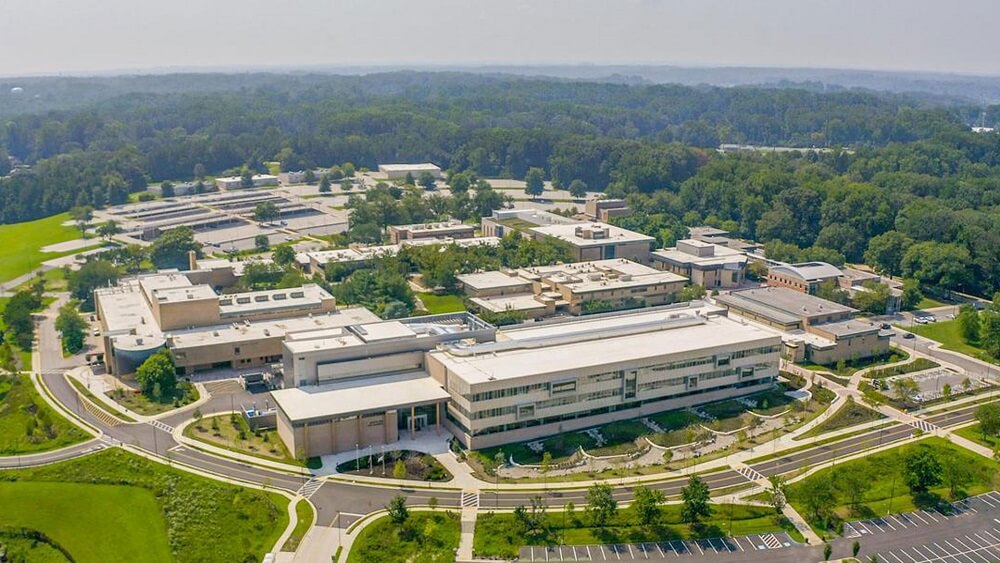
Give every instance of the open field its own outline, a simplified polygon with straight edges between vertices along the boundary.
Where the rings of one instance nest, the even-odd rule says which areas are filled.
[[[946,500],[984,493],[1000,486],[1000,464],[984,458],[940,438],[932,437],[917,442],[876,453],[823,470],[788,486],[788,499],[800,514],[808,520],[813,527],[820,531],[834,529],[837,522],[851,518],[868,518],[876,515],[909,512],[919,507],[933,506]],[[954,466],[965,473],[965,483],[957,487],[957,494],[953,496],[946,480],[923,495],[915,495],[907,488],[904,459],[907,454],[920,449],[931,451],[943,467]],[[818,509],[810,500],[818,495],[828,496],[831,501]],[[852,489],[857,493],[852,501],[850,493]]]
[[[961,337],[959,324],[957,320],[947,320],[922,325],[918,324],[902,327],[907,330],[924,337],[941,343],[943,348],[964,354],[990,362],[997,363],[997,359],[990,357],[982,348],[967,343]]]
[[[428,293],[420,293],[417,296],[424,305],[428,313],[435,314],[466,311],[463,297],[458,295],[449,294],[439,295]]]
[[[43,261],[80,252],[80,250],[58,253],[44,253],[40,250],[47,245],[81,238],[81,232],[73,226],[63,226],[62,224],[70,219],[68,212],[33,221],[4,225],[0,225],[0,240],[5,241],[0,247],[0,282],[4,282],[25,274],[40,266]],[[98,239],[94,239],[95,246],[101,243]]]
[[[965,438],[991,449],[997,448],[1000,444],[1000,437],[991,436],[983,434],[980,423],[976,423],[976,424],[963,428],[954,431],[954,433]]]
[[[409,518],[401,525],[394,524],[388,516],[384,516],[367,525],[355,541],[348,557],[347,563],[390,563],[395,562],[422,563],[449,563],[455,560],[454,550],[458,547],[460,536],[460,523],[458,515],[451,512],[411,512]]]
[[[83,527],[81,539],[96,544],[114,544],[114,540],[95,542],[95,538],[116,538],[130,523],[116,523],[117,514],[141,527],[142,546],[130,548],[129,556],[92,558],[87,551],[77,552],[59,539],[78,561],[260,561],[288,525],[287,499],[282,496],[220,482],[171,468],[118,449],[110,449],[80,458],[55,464],[0,473],[4,486],[17,486],[19,502],[29,506],[56,501],[55,489],[69,484],[77,500],[38,518],[31,527],[43,533],[76,523]],[[86,506],[105,507],[93,517],[65,517],[79,514]],[[97,531],[100,522],[105,520],[118,528],[104,535]],[[161,553],[152,543],[161,541],[166,545],[168,558],[150,558]],[[130,502],[118,502],[124,494],[133,495]],[[95,545],[89,548],[113,549],[117,546]],[[9,518],[6,511],[0,511],[0,519]]]
[[[661,514],[658,522],[651,526],[640,526],[632,508],[620,509],[603,529],[594,527],[582,507],[577,507],[571,512],[548,512],[542,533],[531,536],[527,535],[512,513],[480,512],[476,525],[474,540],[474,554],[479,557],[516,557],[519,547],[529,545],[573,545],[629,543],[705,538],[768,532],[784,529],[793,533],[794,528],[784,519],[776,520],[773,508],[739,505],[712,505],[713,515],[695,529],[682,522],[680,504],[661,505]]]
[[[49,406],[38,393],[28,375],[0,375],[0,455],[6,456],[39,452],[60,448],[84,441],[88,438],[87,434],[66,420]]]
[[[101,563],[109,561],[158,562],[173,561],[168,540],[166,523],[152,491],[132,486],[45,482],[0,482],[0,506],[5,507],[0,513],[0,526],[29,528],[43,533],[67,550],[80,563]],[[109,541],[98,541],[104,537]]]

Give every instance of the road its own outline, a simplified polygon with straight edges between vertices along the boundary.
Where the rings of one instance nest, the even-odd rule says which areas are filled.
[[[915,334],[913,339],[902,338],[902,332],[892,337],[892,345],[904,350],[916,350],[933,357],[960,367],[970,374],[982,377],[986,377],[994,381],[1000,381],[1000,366],[990,365],[984,362],[977,361],[959,353],[949,351],[939,347],[931,347],[939,343]]]

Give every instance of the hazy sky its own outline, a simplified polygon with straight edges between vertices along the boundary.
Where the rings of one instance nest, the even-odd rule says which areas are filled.
[[[1000,43],[995,32],[1000,13],[999,0],[146,0],[0,0],[3,26],[0,36],[0,75],[189,67],[417,64],[516,64],[587,63],[788,66],[917,70],[1000,74]]]

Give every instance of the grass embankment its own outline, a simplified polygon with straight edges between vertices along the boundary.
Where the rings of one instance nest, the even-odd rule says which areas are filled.
[[[825,469],[788,486],[788,499],[797,510],[819,532],[835,530],[841,521],[852,518],[868,518],[889,513],[900,513],[912,511],[919,507],[937,506],[946,501],[987,492],[1000,485],[1000,464],[984,458],[939,438],[931,437],[918,442],[872,454]],[[930,450],[942,466],[952,468],[965,476],[953,495],[946,478],[940,486],[932,487],[926,494],[914,495],[906,486],[905,455],[919,449]],[[825,496],[830,500],[819,507],[811,499]]]
[[[461,528],[459,516],[451,512],[411,512],[410,516],[403,525],[394,524],[388,516],[384,516],[367,525],[361,532],[352,547],[347,559],[347,563],[386,563],[397,562],[418,563],[449,563],[455,561],[455,551],[459,544]]]
[[[166,522],[152,491],[132,486],[44,482],[0,482],[0,505],[5,507],[0,513],[0,526],[24,527],[40,531],[63,547],[80,563],[113,561],[168,562],[173,560],[167,536]]]
[[[882,414],[852,400],[845,404],[827,419],[812,429],[796,438],[801,439],[810,438],[815,436],[849,427],[879,420],[885,418]]]
[[[456,312],[461,312],[466,310],[464,300],[462,296],[451,294],[438,295],[429,293],[420,293],[417,296],[423,304],[426,310],[430,314],[436,314]]]
[[[6,456],[35,453],[60,448],[84,441],[89,438],[87,434],[75,426],[50,407],[38,393],[28,375],[0,375],[0,455]]]
[[[40,251],[43,247],[53,244],[82,238],[80,231],[73,226],[65,226],[61,224],[71,219],[68,212],[33,221],[4,225],[0,225],[0,240],[5,241],[0,247],[0,282],[4,282],[28,273],[41,266],[42,262],[63,256],[78,254],[86,249],[81,249],[58,253],[47,253]],[[93,246],[98,246],[102,244],[99,239],[93,239]]]
[[[990,356],[980,347],[966,342],[962,337],[958,320],[948,320],[920,325],[904,326],[903,328],[921,336],[941,343],[943,348],[971,356],[988,362],[999,363],[997,359]]]
[[[293,552],[297,549],[305,535],[312,525],[315,512],[311,504],[306,499],[300,499],[295,507],[297,521],[292,533],[282,547],[282,551]]]
[[[640,526],[632,508],[620,509],[604,528],[594,527],[582,507],[570,512],[548,512],[542,532],[529,536],[512,513],[480,513],[477,520],[474,539],[474,552],[477,557],[495,557],[512,558],[517,556],[520,547],[530,545],[579,545],[639,543],[686,539],[710,538],[787,530],[795,537],[801,540],[793,526],[785,518],[776,519],[774,511],[769,507],[741,505],[712,505],[713,515],[695,528],[685,524],[681,517],[681,505],[661,505],[661,516],[653,526]]]
[[[133,412],[147,416],[153,416],[164,413],[194,402],[198,400],[200,395],[196,387],[186,382],[179,382],[172,396],[167,397],[157,400],[137,391],[127,391],[119,388],[113,391],[115,401]]]
[[[918,357],[912,362],[905,364],[872,370],[864,375],[873,379],[881,379],[909,373],[921,371],[933,368],[940,367],[938,363],[922,357]]]
[[[288,525],[287,499],[281,496],[216,481],[164,466],[118,449],[110,449],[77,459],[46,466],[0,472],[1,491],[11,491],[9,499],[0,498],[0,523],[18,519],[31,519],[29,527],[47,535],[67,549],[79,563],[117,561],[260,561]],[[84,516],[80,512],[92,510],[92,515]],[[6,510],[11,505],[21,509]],[[39,507],[50,507],[44,513]]]
[[[231,451],[269,460],[295,465],[303,465],[300,461],[294,458],[287,449],[275,430],[263,430],[253,431],[241,415],[220,415],[208,417],[186,426],[183,432],[184,436]]]
[[[977,423],[973,425],[953,431],[956,434],[986,447],[992,449],[997,448],[1000,444],[1000,437],[987,435],[983,433],[981,425]]]

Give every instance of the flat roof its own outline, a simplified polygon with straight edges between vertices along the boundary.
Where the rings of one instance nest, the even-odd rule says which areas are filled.
[[[482,309],[494,313],[498,313],[508,311],[530,311],[538,309],[545,309],[546,305],[538,300],[534,294],[528,293],[515,295],[470,298],[470,302]]]
[[[715,266],[720,266],[724,268],[728,265],[735,267],[742,267],[748,260],[743,252],[723,246],[691,240],[683,242],[690,244],[695,242],[708,246],[714,246],[714,255],[702,257],[684,252],[675,247],[657,250],[651,253],[651,258],[674,263],[696,265],[704,267]]]
[[[219,297],[209,285],[190,285],[185,287],[154,289],[151,296],[152,301],[161,304],[177,303],[192,300],[211,300]]]
[[[653,237],[604,223],[596,222],[585,222],[554,225],[549,225],[532,227],[530,231],[547,236],[559,239],[578,247],[603,246],[609,244],[633,242],[651,242],[656,241]],[[576,234],[576,228],[593,229],[605,229],[609,232],[607,238],[586,238]]]
[[[503,288],[523,287],[531,287],[531,282],[519,276],[516,271],[510,273],[495,270],[490,271],[458,275],[456,279],[466,286],[479,290]]]
[[[456,221],[439,222],[423,223],[400,225],[392,225],[388,227],[391,229],[401,231],[426,232],[441,231],[475,231],[475,226],[470,224],[466,224]]]
[[[737,291],[716,296],[714,300],[718,302],[753,311],[783,322],[797,321],[805,317],[814,317],[820,315],[832,314],[855,313],[856,309],[808,294],[781,287],[764,287]]]
[[[398,171],[421,170],[431,171],[436,170],[440,171],[440,167],[432,163],[413,163],[409,164],[405,163],[398,163],[394,164],[379,164],[378,167],[379,171]]]
[[[823,323],[812,325],[815,329],[824,331],[839,337],[857,335],[881,331],[880,324],[868,319],[852,319],[850,320]]]
[[[248,323],[233,323],[182,330],[165,331],[171,337],[169,347],[178,350],[219,344],[245,342],[272,338],[283,339],[287,334],[335,328],[378,321],[378,316],[363,307],[349,307],[333,312],[292,318],[255,321]]]
[[[548,323],[498,332],[498,343],[437,350],[430,353],[445,364],[451,373],[472,384],[491,381],[610,366],[690,352],[711,351],[729,345],[745,343],[780,342],[780,337],[753,326],[739,323],[720,315],[706,316],[697,313],[710,307],[689,307],[659,308],[655,310],[624,313],[559,323]]]
[[[396,321],[382,321],[384,322],[369,323],[356,326],[353,330],[366,342],[374,342],[404,338],[413,338],[418,335],[412,329],[402,322]]]
[[[796,264],[781,264],[771,267],[771,269],[786,272],[805,280],[811,281],[839,277],[843,275],[840,269],[825,262],[807,262]]]
[[[306,305],[319,305],[325,300],[333,299],[332,295],[321,287],[315,284],[306,284],[300,287],[257,291],[244,293],[226,294],[219,296],[219,310],[222,317],[239,315],[251,312],[259,312],[289,308],[297,308]]]
[[[321,385],[289,388],[273,391],[271,396],[288,418],[294,422],[302,422],[348,416],[373,412],[382,412],[395,409],[447,400],[450,396],[440,384],[423,371],[361,378]]]

